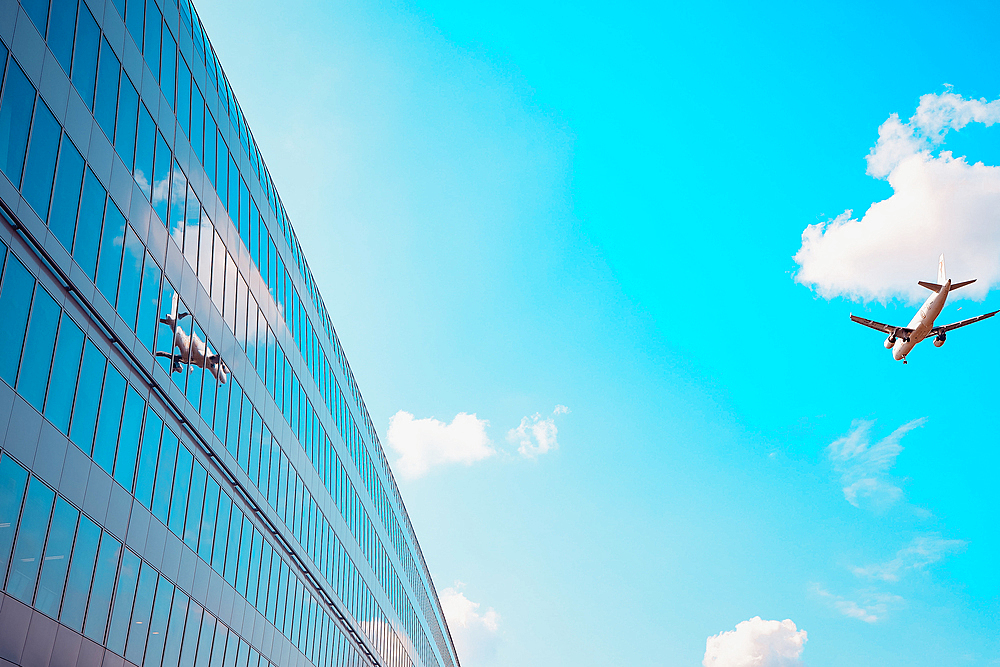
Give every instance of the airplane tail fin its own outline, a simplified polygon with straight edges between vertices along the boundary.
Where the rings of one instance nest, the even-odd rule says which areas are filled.
[[[944,254],[941,254],[939,261],[938,274],[937,278],[938,278],[937,282],[942,285],[946,282],[947,278],[946,274]]]

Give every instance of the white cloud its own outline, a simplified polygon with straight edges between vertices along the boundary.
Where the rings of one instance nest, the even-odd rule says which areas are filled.
[[[807,638],[806,630],[797,630],[795,623],[789,619],[783,621],[763,620],[759,617],[755,617],[737,624],[735,630],[720,633],[707,639],[705,655],[703,661],[703,667],[793,667],[803,664],[800,658]]]
[[[432,467],[450,463],[462,463],[466,465],[493,456],[496,452],[492,442],[486,434],[487,420],[478,419],[475,414],[458,413],[449,425],[435,418],[417,419],[409,412],[399,411],[391,418],[387,435],[388,444],[398,455],[397,466],[401,476],[409,478],[420,477]]]
[[[850,600],[834,594],[814,584],[812,588],[815,593],[832,607],[845,616],[869,623],[875,623],[886,615],[891,608],[897,608],[903,605],[904,601],[902,597],[892,594],[876,591],[861,592],[861,602]]]
[[[945,539],[938,534],[933,533],[915,537],[909,545],[898,551],[894,558],[884,563],[854,569],[853,571],[857,576],[893,582],[897,581],[909,571],[922,570],[928,566],[941,560],[946,556],[961,550],[966,546],[966,542],[961,540]]]
[[[870,433],[874,421],[856,420],[850,432],[829,445],[826,451],[836,471],[840,473],[845,499],[857,508],[863,500],[876,509],[884,509],[902,497],[902,491],[888,475],[902,449],[900,441],[907,432],[923,425],[925,418],[919,418],[902,425],[886,437],[874,444],[870,443]]]
[[[461,590],[465,585],[461,582],[456,581],[454,586],[447,588],[440,592],[439,599],[461,662],[465,665],[475,666],[495,656],[500,639],[499,628],[500,616],[492,607],[480,614],[481,604],[469,600]]]
[[[989,126],[1000,120],[1000,101],[966,99],[951,92],[923,96],[914,115],[904,123],[893,113],[879,129],[879,139],[867,157],[870,176],[887,179],[894,192],[888,199],[872,204],[859,221],[849,210],[829,221],[807,226],[802,235],[802,246],[793,258],[800,265],[795,280],[816,290],[824,298],[843,296],[864,301],[901,297],[914,302],[923,300],[927,292],[916,284],[917,280],[935,280],[938,255],[945,253],[951,275],[957,280],[977,278],[978,282],[960,291],[960,296],[982,299],[992,285],[1000,284],[1000,167],[967,163],[964,157],[955,158],[949,150],[933,155],[950,130],[958,131],[973,121]]]
[[[570,412],[569,408],[563,405],[557,405],[553,411],[552,415],[543,419],[540,412],[530,416],[523,417],[519,426],[508,431],[507,436],[509,441],[518,445],[518,452],[525,457],[532,458],[558,448],[557,436],[558,432],[554,419],[555,415],[562,415]]]

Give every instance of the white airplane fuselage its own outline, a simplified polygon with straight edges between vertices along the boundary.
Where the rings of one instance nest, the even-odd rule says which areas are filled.
[[[944,282],[939,291],[930,295],[906,327],[913,330],[907,341],[902,337],[897,337],[895,343],[892,348],[893,360],[904,360],[913,347],[926,338],[934,327],[934,322],[944,307],[953,282],[949,279]]]

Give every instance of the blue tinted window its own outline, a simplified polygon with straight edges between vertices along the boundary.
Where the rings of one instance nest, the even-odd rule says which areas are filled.
[[[142,667],[157,667],[162,663],[163,649],[168,627],[170,610],[174,588],[172,584],[161,576],[158,583],[156,596],[150,620],[150,631],[145,656],[142,663]]]
[[[78,325],[64,312],[61,318],[49,389],[47,393],[44,415],[64,434],[68,433],[73,400],[83,351],[84,336]]]
[[[120,571],[114,597],[114,604],[109,625],[106,646],[111,650],[120,655],[124,655],[127,637],[131,621],[132,612],[141,563],[140,559],[130,551],[125,550],[122,558]]]
[[[201,622],[201,628],[196,655],[192,663],[184,663],[187,664],[194,664],[200,667],[209,667],[216,625],[216,619],[206,612],[202,615]],[[186,637],[185,642],[185,653],[187,650],[188,641]]]
[[[146,0],[146,9],[145,34],[142,49],[147,63],[154,77],[159,81],[160,63],[160,35],[162,22],[159,9],[153,0]]]
[[[166,524],[170,505],[170,498],[175,462],[177,457],[178,439],[169,428],[164,428],[158,460],[157,471],[151,511],[162,523]]]
[[[169,187],[169,175],[171,164],[171,154],[168,146],[160,133],[156,131],[156,147],[154,156],[152,202],[153,208],[159,217],[160,221],[166,224]]]
[[[48,45],[66,73],[70,73],[73,49],[73,42],[77,11],[77,0],[52,0],[52,10],[49,28]]]
[[[200,151],[191,132],[191,88],[192,84],[191,73],[182,55],[178,57],[177,61],[176,104],[176,115],[179,123],[185,135],[191,139],[191,143],[195,148],[200,160]]]
[[[162,419],[152,410],[147,410],[142,439],[142,444],[138,463],[135,490],[135,498],[147,508],[151,506],[162,427]]]
[[[133,388],[129,386],[125,400],[120,434],[116,456],[114,475],[115,480],[126,490],[131,491],[135,475],[139,448],[140,435],[145,407],[145,402],[139,393]]]
[[[212,114],[206,110],[204,119],[205,123],[204,136],[204,158],[202,161],[213,187],[217,187],[217,129]],[[197,121],[195,119],[196,109],[201,108],[198,103],[201,99],[201,95],[196,86],[192,90],[193,99],[192,102],[193,123]]]
[[[176,68],[175,66],[177,54],[176,49],[176,44],[169,30],[165,28],[162,31],[162,50],[160,68],[160,86],[165,98],[172,108],[174,106],[175,76]]]
[[[110,475],[112,474],[115,454],[117,446],[125,394],[127,384],[120,372],[113,365],[107,364],[103,390],[93,453],[93,460]]]
[[[184,241],[185,227],[185,204],[187,200],[187,181],[176,160],[173,164],[173,175],[170,196],[169,208],[166,221],[169,233],[181,250],[185,249]],[[197,244],[197,230],[195,230],[195,248]],[[197,215],[197,205],[194,209]],[[198,266],[195,261],[194,266]]]
[[[187,596],[179,590],[175,590],[165,643],[162,664],[172,666],[178,664],[189,600]]]
[[[145,254],[145,248],[131,227],[127,227],[126,231],[121,271],[117,309],[124,322],[132,329],[136,331],[136,320],[139,303],[139,293],[142,277],[142,264]]]
[[[101,292],[112,306],[116,304],[121,269],[126,221],[124,217],[112,201],[107,205],[103,229],[101,235],[100,252],[96,283]]]
[[[214,173],[208,171],[210,168],[207,161],[209,151],[214,157],[214,142],[215,134],[214,123],[210,127],[210,132],[205,132],[206,115],[210,121],[211,117],[206,111],[203,97],[196,83],[192,82],[191,89],[191,127],[190,138],[196,154],[205,166],[207,172],[214,178]],[[210,147],[206,149],[206,141]],[[214,159],[212,163],[214,171]]]
[[[18,377],[17,391],[33,406],[41,412],[52,361],[57,327],[61,309],[47,292],[40,286],[35,292],[26,340],[24,357]]]
[[[22,194],[43,221],[47,218],[52,189],[61,130],[59,125],[45,104],[39,103],[36,107],[25,168],[25,173]]]
[[[31,117],[35,96],[35,90],[16,62],[11,61],[11,65],[8,69],[0,106],[0,167],[14,185],[20,184]]]
[[[104,215],[106,197],[106,191],[94,173],[88,168],[85,177],[78,224],[73,249],[73,255],[77,262],[92,280],[96,278],[97,261]]]
[[[117,103],[121,66],[106,39],[102,39],[97,81],[94,115],[109,140],[113,140],[117,110]]]
[[[29,484],[12,557],[11,566],[6,585],[6,589],[9,594],[27,604],[31,605],[41,559],[44,540],[51,515],[54,498],[54,492],[37,478],[32,478]]]
[[[106,357],[88,340],[85,349],[81,368],[80,379],[77,390],[70,435],[72,440],[83,451],[89,455],[92,450],[97,414],[106,362]]]
[[[202,515],[207,474],[203,466],[196,461],[193,466],[192,472],[183,540],[192,550],[197,551],[199,535],[202,523]]]
[[[98,553],[84,631],[85,635],[98,642],[103,643],[109,616],[111,601],[121,550],[121,543],[106,532],[102,536]]]
[[[99,526],[85,516],[81,517],[72,556],[68,584],[59,621],[78,632],[82,630],[88,597],[93,576],[101,530]]]
[[[101,33],[97,23],[87,7],[86,3],[80,3],[80,7],[72,70],[72,80],[88,108],[93,111],[99,49]]]
[[[125,654],[126,659],[135,664],[141,664],[150,625],[150,618],[158,576],[156,572],[146,563],[142,562],[136,593],[131,625],[129,630]]]
[[[0,312],[4,312],[4,324],[0,329],[0,346],[5,352],[0,358],[0,377],[10,385],[14,385],[21,354],[30,303],[35,281],[33,277],[16,257],[9,255],[4,273],[2,287],[0,287]]]
[[[125,18],[126,25],[135,43],[141,52],[143,47],[143,32],[144,18],[145,0],[128,0],[126,7]]]
[[[157,132],[155,125],[145,105],[141,104],[139,108],[139,114],[136,145],[136,154],[133,174],[135,179],[147,198],[151,199],[154,150]]]
[[[140,341],[151,352],[153,348],[153,341],[156,330],[159,315],[157,310],[159,301],[161,273],[160,269],[153,260],[148,251],[145,256],[141,281],[142,284],[137,317],[136,334]]]
[[[243,514],[234,504],[230,517],[229,524],[226,534],[227,541],[225,565],[222,575],[231,585],[236,586],[237,569],[240,563],[239,552],[240,539],[243,522]]]
[[[187,501],[191,480],[192,456],[187,447],[179,446],[173,488],[173,493],[170,503],[168,526],[173,533],[179,537],[183,535],[184,522],[187,509]]]
[[[62,141],[56,177],[53,202],[49,216],[49,228],[67,250],[71,250],[73,241],[84,171],[84,160],[68,137]]]
[[[138,112],[139,98],[135,88],[127,76],[121,76],[118,102],[117,121],[117,127],[115,133],[115,148],[125,165],[131,170],[133,166],[136,136],[136,127]]]
[[[35,605],[38,610],[53,618],[57,618],[65,584],[73,541],[80,512],[63,499],[56,497],[55,508],[45,548]]]
[[[21,5],[29,16],[43,38],[45,37],[49,8],[49,4],[48,0],[22,0]]]
[[[214,533],[214,544],[211,564],[214,570],[220,574],[223,573],[226,559],[227,541],[230,517],[233,509],[231,500],[227,494],[223,492],[219,498],[219,506]]]
[[[215,524],[218,515],[220,486],[211,476],[207,476],[203,515],[199,540],[198,553],[201,558],[207,562],[212,563],[212,549],[214,540]]]
[[[174,363],[174,331],[170,324],[161,321],[157,328],[156,343],[156,355],[161,361],[161,367],[169,373],[180,371],[180,365]],[[167,280],[163,280],[160,301],[160,312],[163,319],[178,318],[180,308],[175,291]]]

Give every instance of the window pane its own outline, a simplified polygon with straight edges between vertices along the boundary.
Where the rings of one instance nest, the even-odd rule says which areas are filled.
[[[57,156],[61,129],[54,117],[43,102],[36,106],[26,164],[22,194],[42,220],[47,219]]]
[[[151,409],[146,412],[145,424],[143,429],[141,453],[139,459],[135,492],[135,497],[146,509],[150,508],[153,492],[162,426],[162,419]]]
[[[160,301],[160,309],[161,317],[159,321],[160,325],[157,329],[156,349],[155,353],[160,362],[163,369],[168,373],[179,372],[181,369],[179,363],[174,364],[175,333],[172,324],[177,318],[181,309],[176,293],[168,281],[163,280]]]
[[[168,231],[179,249],[184,250],[185,216],[185,204],[187,197],[187,181],[178,164],[174,161],[173,166],[174,171],[170,196],[168,219]]]
[[[130,386],[125,401],[121,431],[117,450],[114,477],[117,482],[125,489],[131,492],[135,475],[139,446],[140,434],[145,406],[145,402],[139,393]]]
[[[123,376],[111,363],[106,366],[106,373],[101,401],[93,454],[93,459],[107,474],[112,475],[120,428],[126,387],[126,382]]]
[[[171,154],[168,146],[161,134],[156,132],[156,148],[154,156],[153,176],[152,205],[161,222],[167,221],[167,212],[169,185],[169,174],[171,162]]]
[[[41,412],[53,355],[57,327],[61,310],[54,300],[43,288],[39,287],[35,291],[26,340],[24,357],[18,377],[17,391],[33,406]]]
[[[81,366],[80,378],[77,389],[70,434],[71,439],[83,451],[89,455],[92,450],[98,408],[106,363],[106,359],[102,352],[96,348],[92,342],[88,340],[85,349]]]
[[[120,83],[117,118],[117,125],[115,133],[115,147],[124,164],[131,170],[133,166],[136,136],[136,128],[139,98],[135,88],[127,76],[121,76]]]
[[[93,281],[96,277],[97,261],[104,215],[106,197],[106,191],[94,173],[88,168],[85,177],[81,205],[75,240],[73,246],[73,256],[81,267]]]
[[[212,549],[214,541],[215,524],[219,507],[220,486],[212,477],[208,475],[206,485],[204,508],[201,523],[198,552],[199,556],[208,563],[212,563]]]
[[[146,563],[142,563],[137,588],[125,654],[126,659],[135,664],[141,664],[149,629],[151,613],[158,576],[156,572]]]
[[[168,103],[173,108],[174,104],[176,63],[177,53],[176,44],[168,29],[164,28],[162,31],[162,50],[160,68],[160,87]]]
[[[141,562],[139,558],[130,551],[125,550],[123,556],[119,575],[114,597],[114,604],[111,616],[106,644],[109,649],[120,655],[124,655],[127,637],[130,624]]]
[[[87,601],[93,577],[94,568],[101,531],[100,527],[85,516],[81,517],[73,552],[66,593],[60,618],[60,622],[79,632],[82,630]]]
[[[123,245],[124,245],[125,219],[114,203],[110,202],[107,206],[101,240],[100,253],[96,283],[101,292],[111,305],[115,306],[121,270]]]
[[[223,576],[231,585],[236,586],[237,569],[239,565],[240,557],[239,549],[241,533],[243,525],[243,514],[238,508],[234,506],[231,513],[226,537],[227,541],[226,558]]]
[[[101,34],[100,29],[85,3],[80,3],[80,7],[74,55],[72,77],[73,82],[89,109],[93,112],[93,107],[100,40]]]
[[[2,100],[0,100],[0,167],[16,187],[20,183],[33,105],[35,98],[35,90],[16,62],[11,61],[4,86]]]
[[[207,476],[205,469],[200,463],[195,462],[192,471],[189,495],[183,540],[192,550],[197,551],[199,534],[202,526],[202,515]]]
[[[186,211],[186,215],[184,220],[185,230],[185,242],[183,248],[185,258],[192,268],[197,272],[198,266],[199,238],[201,210],[201,205],[192,188],[188,188]]]
[[[91,595],[88,607],[84,634],[99,643],[103,644],[110,610],[111,601],[121,550],[121,543],[106,532],[102,536],[98,554]]]
[[[45,549],[35,606],[39,611],[57,619],[70,559],[70,554],[80,512],[63,499],[57,496],[52,522]]]
[[[176,107],[176,116],[185,135],[189,137],[193,146],[196,144],[191,132],[190,118],[191,114],[191,87],[192,83],[190,71],[183,57],[179,56],[177,62],[177,81],[176,86],[177,92]],[[196,148],[196,153],[200,155],[200,151]]]
[[[151,255],[147,252],[144,259],[139,307],[137,317],[136,334],[142,344],[149,350],[153,351],[153,342],[158,322],[158,307],[161,285],[161,272]]]
[[[139,303],[139,293],[142,276],[142,264],[145,254],[145,248],[131,227],[127,227],[126,231],[121,271],[117,309],[124,322],[134,331],[136,330],[136,320]]]
[[[158,667],[161,663],[168,624],[174,586],[161,576],[158,581],[157,592],[150,620],[150,632],[145,655],[141,667]]]
[[[54,499],[54,492],[37,478],[32,478],[29,484],[21,518],[6,586],[7,593],[27,604],[31,604],[42,555],[42,549],[50,518]]]
[[[177,438],[169,428],[164,428],[158,460],[156,479],[151,511],[162,523],[166,524],[170,503],[170,497],[174,470],[177,454],[178,442]]]
[[[0,346],[5,352],[0,358],[0,377],[10,385],[14,385],[21,354],[30,303],[35,280],[19,260],[11,254],[6,263],[0,295],[0,312],[4,313],[4,326],[0,327]]]
[[[166,637],[162,664],[171,667],[178,665],[181,645],[185,628],[185,622],[188,606],[188,596],[176,589],[173,601]]]
[[[68,251],[72,248],[84,172],[84,160],[67,136],[62,142],[55,182],[55,194],[48,222],[50,229]]]
[[[209,667],[216,626],[216,619],[206,612],[202,615],[201,629],[198,643],[196,659],[192,663],[197,667]],[[185,638],[185,653],[187,652],[188,640]]]
[[[47,41],[49,46],[66,73],[70,72],[71,61],[73,49],[73,40],[76,21],[77,7],[77,0],[52,0],[52,10]]]
[[[147,0],[144,42],[142,46],[142,50],[148,65],[155,79],[159,80],[160,52],[160,35],[162,22],[159,10],[153,0]]]
[[[94,115],[109,141],[113,141],[117,109],[117,103],[121,66],[106,39],[102,39],[97,81]]]
[[[132,37],[134,42],[141,52],[143,47],[143,30],[144,18],[145,0],[128,0],[126,8],[125,21],[128,30]]]
[[[222,492],[219,498],[219,511],[217,516],[214,534],[214,546],[212,552],[212,558],[211,565],[216,572],[223,574],[228,538],[228,529],[232,507],[232,502],[226,493]]]
[[[183,535],[184,522],[187,509],[187,502],[191,479],[191,472],[193,460],[192,455],[185,446],[180,446],[178,450],[177,462],[175,472],[168,527],[173,533],[179,537]]]
[[[144,193],[147,199],[151,198],[151,187],[153,168],[153,160],[156,137],[156,130],[155,125],[145,105],[140,103],[139,112],[136,145],[136,154],[133,175],[140,188]]]

